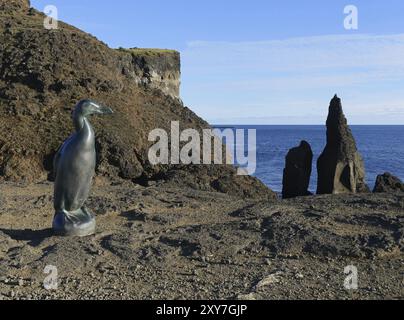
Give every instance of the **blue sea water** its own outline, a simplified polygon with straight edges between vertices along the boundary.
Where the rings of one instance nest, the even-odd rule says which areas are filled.
[[[224,126],[225,127],[248,129],[256,129],[257,137],[257,159],[255,176],[257,177],[273,190],[279,192],[282,190],[282,178],[285,161],[285,157],[289,149],[293,147],[298,146],[301,140],[305,140],[310,143],[314,154],[312,175],[310,185],[310,191],[315,192],[317,183],[317,174],[316,163],[318,158],[325,146],[326,142],[326,130],[325,126],[319,125],[274,125],[252,126]],[[365,162],[366,178],[368,185],[372,190],[377,175],[387,171],[395,175],[404,181],[404,126],[357,126],[353,125],[351,128],[353,134],[358,148]],[[215,126],[219,128],[224,128],[221,126]]]

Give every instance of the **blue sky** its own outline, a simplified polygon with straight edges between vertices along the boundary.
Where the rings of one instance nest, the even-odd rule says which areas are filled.
[[[108,1],[46,0],[30,0],[33,6],[41,11],[47,5],[55,5],[58,9],[59,19],[74,25],[92,34],[112,47],[141,47],[172,48],[180,51],[182,56],[182,82],[181,93],[184,103],[188,105],[197,113],[212,123],[275,124],[324,124],[329,101],[336,92],[342,97],[345,112],[351,124],[404,124],[404,21],[401,16],[404,11],[404,0],[365,0],[357,1],[291,0],[275,1],[267,0],[231,1],[194,0],[149,1],[125,0]],[[345,30],[343,23],[345,18],[344,7],[351,4],[358,8],[359,30]]]

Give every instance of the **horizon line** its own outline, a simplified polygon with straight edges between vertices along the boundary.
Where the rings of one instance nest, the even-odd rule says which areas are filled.
[[[326,124],[240,124],[242,123],[234,124],[236,123],[230,124],[210,123],[210,125],[215,126],[326,126]],[[348,124],[348,126],[404,126],[404,124]]]
[[[220,127],[241,126],[261,127],[268,126],[284,126],[282,127],[291,126],[302,127],[317,126],[321,126],[326,127],[326,124],[272,124],[274,123],[266,124],[254,124],[236,123],[228,124],[212,123],[208,123],[212,126]],[[348,124],[348,126],[363,127],[369,126],[376,127],[404,127],[404,124]]]

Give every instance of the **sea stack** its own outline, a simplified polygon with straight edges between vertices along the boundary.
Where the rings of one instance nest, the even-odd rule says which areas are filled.
[[[365,182],[365,170],[362,158],[357,149],[357,147],[351,131],[348,125],[342,109],[341,99],[335,95],[330,104],[329,108],[329,112],[326,125],[327,127],[327,143],[323,152],[320,156],[317,163],[318,177],[317,194],[357,193],[370,191]]]
[[[282,196],[284,199],[289,198],[300,196],[306,196],[311,194],[308,190],[312,168],[312,164],[313,154],[311,147],[309,143],[305,141],[301,141],[300,146],[290,149],[286,157],[285,164],[285,168],[283,172],[283,183]]]
[[[373,190],[374,193],[393,192],[404,192],[404,183],[398,178],[387,172],[385,173],[377,176],[375,186]]]

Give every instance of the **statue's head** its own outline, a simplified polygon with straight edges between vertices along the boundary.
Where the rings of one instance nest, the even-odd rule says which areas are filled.
[[[87,116],[93,114],[112,114],[113,112],[111,108],[102,105],[92,100],[86,99],[87,100],[82,100],[78,102],[74,111],[74,116],[79,115],[83,116]]]

